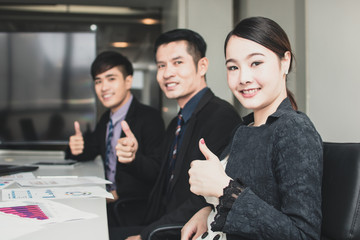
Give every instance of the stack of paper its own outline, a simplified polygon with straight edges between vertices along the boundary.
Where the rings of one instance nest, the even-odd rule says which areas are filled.
[[[85,187],[72,187],[50,188],[27,188],[5,189],[2,190],[2,200],[5,201],[14,200],[49,199],[64,199],[79,198],[100,197],[113,199],[113,195],[102,188],[98,186],[87,186]]]
[[[57,202],[41,200],[39,201],[22,201],[2,202],[0,209],[0,222],[6,223],[6,228],[1,228],[1,239],[12,239],[42,229],[45,224],[54,223],[83,219],[89,219],[97,217],[95,214],[84,212]]]
[[[69,176],[41,176],[35,179],[30,179],[16,180],[17,183],[24,187],[48,187],[65,186],[86,185],[96,185],[111,184],[111,182],[107,180],[98,177],[90,176],[85,177]]]

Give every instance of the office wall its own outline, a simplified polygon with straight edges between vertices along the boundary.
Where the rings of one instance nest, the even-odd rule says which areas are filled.
[[[358,71],[360,62],[359,58],[360,54],[360,17],[359,13],[360,7],[360,1],[356,0],[308,0],[306,3],[306,8],[307,61],[308,97],[307,101],[308,107],[308,113],[325,141],[360,142],[360,96],[359,92],[360,88],[360,76]]]
[[[233,96],[227,85],[225,64],[223,48],[224,41],[227,34],[233,27],[233,15],[232,0],[174,0],[165,2],[163,13],[163,32],[176,28],[189,28],[201,34],[207,43],[207,56],[209,60],[209,68],[206,76],[208,85],[216,95],[232,103],[233,103]],[[175,102],[167,99],[163,96],[163,116],[166,123],[177,113],[177,106]]]
[[[233,103],[233,96],[227,85],[224,52],[224,41],[227,34],[233,29],[233,15],[232,0],[187,0],[187,14],[182,15],[183,17],[179,23],[179,27],[186,27],[198,32],[202,35],[207,43],[207,56],[209,60],[209,68],[206,76],[208,85],[214,92],[218,96],[226,100],[231,103]]]
[[[273,19],[279,23],[287,33],[292,44],[296,60],[296,67],[294,72],[290,77],[288,84],[289,88],[294,92],[300,110],[306,112],[314,123],[324,141],[353,142],[360,142],[360,108],[356,105],[360,104],[360,95],[358,91],[360,87],[360,80],[357,71],[359,61],[360,47],[358,43],[360,39],[360,16],[358,12],[360,8],[360,2],[356,0],[348,0],[344,1],[338,0],[274,0],[270,1],[260,0],[240,0],[239,9],[241,18],[252,16],[265,16]]]
[[[233,0],[238,3],[235,12],[241,18],[252,16],[265,16],[273,19],[279,23],[287,33],[295,53],[296,63],[294,71],[289,77],[288,86],[295,94],[300,110],[307,113],[325,141],[352,142],[360,142],[360,109],[358,105],[360,101],[360,80],[357,72],[360,53],[360,29],[360,16],[358,12],[360,8],[360,2],[356,0],[310,0]],[[232,98],[224,81],[218,81],[225,76],[225,68],[222,68],[223,60],[221,41],[231,27],[232,13],[228,8],[232,8],[231,1],[227,1],[205,0],[173,0],[171,4],[171,14],[164,20],[165,24],[172,23],[172,27],[189,27],[201,33],[209,43],[209,56],[211,63],[208,76],[209,86],[219,95],[231,102]],[[214,46],[218,50],[210,50]]]
[[[288,36],[291,43],[295,58],[293,70],[288,76],[287,86],[294,94],[300,111],[306,112],[306,101],[305,58],[305,44],[304,46],[305,38],[304,33],[305,29],[304,18],[304,0],[273,0],[269,1],[261,0],[239,0],[238,9],[234,10],[239,12],[237,22],[244,18],[255,16],[260,16],[267,17],[275,21],[284,29]],[[249,112],[243,110],[244,113]]]

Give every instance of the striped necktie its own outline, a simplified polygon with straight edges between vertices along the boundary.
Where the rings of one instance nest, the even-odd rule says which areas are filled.
[[[113,125],[113,124],[111,117],[109,122],[108,129],[108,135],[106,141],[106,153],[105,164],[105,168],[107,171],[110,170],[109,167],[110,158],[110,154],[112,149],[111,142],[113,135],[114,126]]]
[[[169,169],[169,179],[168,186],[169,188],[174,177],[174,172],[177,155],[178,149],[179,140],[180,136],[181,128],[183,124],[183,118],[181,112],[181,110],[178,115],[177,124],[175,133],[175,137],[172,154],[170,158]]]

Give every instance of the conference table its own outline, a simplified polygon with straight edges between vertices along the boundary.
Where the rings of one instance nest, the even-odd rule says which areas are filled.
[[[80,198],[78,199],[66,199],[48,200],[51,201],[56,201],[82,211],[96,214],[98,217],[87,219],[77,220],[52,224],[47,224],[46,227],[15,239],[58,240],[70,240],[75,239],[80,240],[84,239],[89,240],[105,240],[109,239],[107,224],[106,205],[106,198]],[[95,176],[103,178],[104,176],[103,166],[100,156],[93,161],[90,161],[78,163],[74,166],[41,166],[32,173],[36,176]],[[27,165],[38,162],[64,162],[64,153],[60,151],[22,151],[16,150],[12,151],[8,150],[0,150],[0,164],[6,164]],[[7,188],[14,188],[15,183]],[[2,198],[0,198],[0,207],[1,205]],[[1,230],[0,232],[0,240],[1,238]]]

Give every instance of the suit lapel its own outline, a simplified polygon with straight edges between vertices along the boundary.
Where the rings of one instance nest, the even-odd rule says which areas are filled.
[[[133,98],[127,113],[126,112],[125,120],[128,124],[130,128],[131,130],[134,123],[133,124],[135,117],[136,119],[136,110],[139,104],[139,103],[135,97],[133,97]],[[125,135],[125,134],[122,130],[119,137],[121,138],[126,136]]]
[[[166,161],[166,164],[165,162],[161,164],[161,168],[159,174],[160,175],[157,179],[155,184],[156,188],[153,188],[150,197],[151,202],[149,206],[153,206],[148,210],[146,221],[154,221],[154,219],[158,217],[158,213],[164,211],[160,209],[163,208],[163,199],[162,201],[164,185],[167,184],[166,181],[167,180],[168,168],[167,170],[168,165],[167,163],[169,160],[170,149],[175,136],[174,134],[176,126],[176,120],[173,119],[170,123],[167,129],[165,138],[167,141],[163,143],[162,150],[162,152],[166,154],[165,157],[164,161]]]
[[[189,146],[192,141],[192,132],[194,131],[194,127],[196,122],[196,115],[191,117],[188,123],[185,134],[182,141],[181,146],[177,160],[175,166],[174,175],[174,179],[171,188],[172,189],[179,177],[184,161],[188,160],[186,159],[185,158],[186,154],[188,151],[189,147],[193,147],[191,146]]]
[[[110,110],[108,110],[104,113],[104,117],[99,121],[102,121],[101,124],[99,123],[100,128],[101,126],[101,131],[99,131],[101,135],[100,137],[101,141],[101,145],[100,143],[101,149],[101,153],[103,157],[103,159],[105,159],[106,145],[106,140],[107,123],[109,122],[110,116]],[[130,129],[133,124],[133,120],[136,116],[136,109],[139,103],[135,97],[133,97],[132,103],[131,103],[128,111],[126,115],[125,119],[128,123],[130,127]],[[125,135],[122,130],[119,137],[120,138],[121,137],[125,137]]]
[[[182,168],[184,163],[184,162],[188,162],[186,158],[186,153],[193,147],[197,147],[199,146],[195,144],[195,146],[190,146],[191,142],[196,142],[201,139],[192,139],[193,137],[193,132],[196,131],[195,126],[197,122],[197,115],[211,99],[214,95],[210,89],[204,94],[204,95],[199,102],[188,122],[187,125],[185,134],[182,141],[181,146],[177,160],[175,166],[174,175],[174,179],[170,188],[172,192],[172,190],[178,179]],[[196,160],[194,159],[190,159],[189,161]]]
[[[102,158],[105,162],[106,143],[105,140],[106,138],[107,124],[110,118],[110,110],[108,110],[104,113],[104,117],[102,118],[101,119],[99,123],[99,132],[100,136],[96,136],[100,138],[100,150],[102,157]]]

